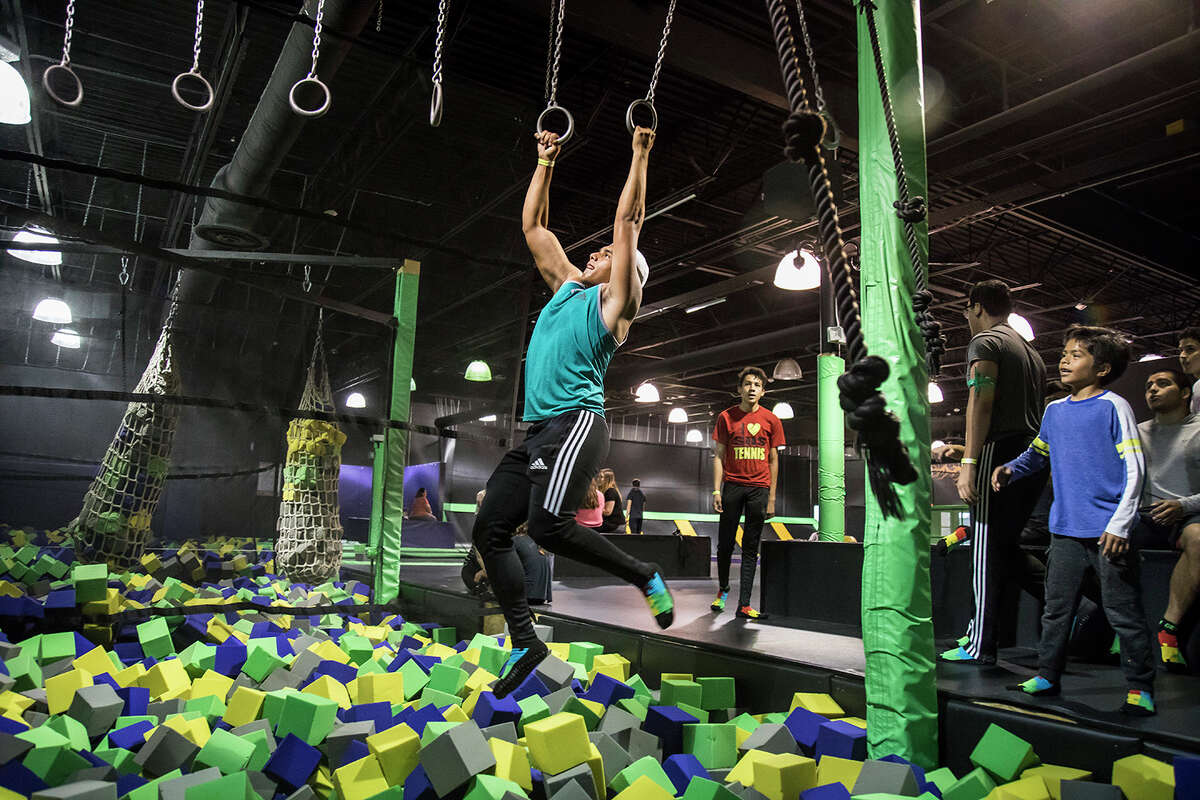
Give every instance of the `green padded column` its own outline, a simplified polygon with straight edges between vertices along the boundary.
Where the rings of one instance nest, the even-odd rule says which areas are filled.
[[[901,433],[919,477],[913,485],[896,487],[903,511],[901,519],[884,519],[874,498],[868,493],[865,528],[862,597],[869,753],[872,759],[894,753],[925,767],[936,766],[938,754],[937,702],[929,568],[929,542],[931,489],[927,379],[923,345],[912,307],[914,279],[900,221],[891,204],[898,198],[895,174],[866,20],[858,15],[859,161],[862,244],[861,294],[864,337],[870,352],[887,360],[892,374],[882,387],[889,409],[901,419]],[[910,193],[927,197],[924,128],[920,87],[920,46],[917,4],[900,0],[880,4],[876,14],[882,54],[897,121]],[[928,229],[924,222],[916,230],[923,251],[927,253]]]
[[[409,437],[408,431],[389,427],[385,433],[383,473],[381,496],[381,521],[374,580],[376,603],[388,603],[398,598],[404,489],[403,484]],[[397,325],[394,342],[391,399],[389,420],[410,422],[410,408],[413,353],[416,331],[416,316],[420,269],[420,262],[406,258],[403,265],[397,272],[394,308]]]
[[[819,541],[843,542],[845,530],[845,416],[839,404],[838,378],[845,370],[845,360],[833,353],[822,353],[817,357],[818,373],[818,483]]]
[[[368,551],[374,567],[378,556],[382,532],[383,489],[386,464],[385,435],[371,436],[372,464],[372,495],[368,547]]]

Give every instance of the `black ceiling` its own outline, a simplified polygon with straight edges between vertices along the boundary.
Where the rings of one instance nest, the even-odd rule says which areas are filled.
[[[959,402],[966,329],[959,313],[965,285],[988,276],[1009,280],[1045,354],[1057,351],[1059,332],[1077,319],[1110,322],[1159,353],[1198,312],[1197,121],[1200,117],[1200,34],[1190,0],[937,0],[924,4],[922,24],[931,205],[930,275],[949,340],[941,414]],[[372,16],[332,80],[333,110],[306,124],[270,185],[270,201],[338,215],[329,224],[270,211],[257,226],[272,252],[312,255],[312,295],[390,312],[393,288],[385,268],[316,264],[329,254],[422,261],[415,367],[419,398],[448,397],[506,406],[523,346],[525,292],[532,318],[548,294],[533,274],[519,229],[520,204],[534,155],[530,133],[543,104],[548,3],[530,0],[449,0],[444,121],[436,130],[426,122],[436,3],[386,0],[378,32]],[[699,419],[726,401],[738,367],[797,357],[806,379],[773,387],[776,395],[802,405],[814,402],[817,297],[778,291],[763,274],[810,224],[767,215],[762,200],[762,173],[782,161],[783,94],[763,5],[747,0],[681,0],[657,96],[660,125],[650,173],[650,212],[684,201],[647,222],[640,245],[653,266],[644,305],[664,309],[640,320],[609,370],[608,401],[614,416],[648,413],[631,403],[633,382],[652,377]],[[87,90],[79,109],[55,105],[39,87],[41,72],[61,56],[65,4],[11,0],[1,32],[28,50],[20,65],[33,77],[34,125],[0,129],[0,148],[206,187],[237,148],[301,3],[207,0],[201,71],[215,81],[222,70],[231,87],[227,103],[206,117],[181,109],[168,93],[172,77],[190,67],[195,5],[183,0],[77,0],[72,60]],[[575,115],[577,131],[553,186],[551,226],[578,261],[602,243],[629,160],[624,106],[646,90],[665,6],[663,1],[570,0],[558,97]],[[167,287],[168,266],[151,258],[136,259],[129,291],[120,292],[118,255],[68,254],[57,272],[3,257],[0,363],[117,374],[123,329],[131,370],[148,354]],[[301,290],[300,264],[234,262],[238,281],[224,281],[188,333],[188,357],[253,381],[265,395],[294,391],[307,358],[315,305],[282,298],[271,289]],[[61,168],[39,172],[12,158],[0,161],[0,199],[155,247],[187,247],[198,205],[186,194]],[[857,226],[856,19],[849,0],[805,2],[825,95],[842,131],[843,216],[852,237]],[[384,327],[334,312],[326,322],[335,386],[381,392],[389,345]],[[28,314],[53,281],[61,281],[80,310],[84,348],[58,352]],[[475,386],[461,377],[473,357],[489,361],[499,380]],[[719,297],[726,301],[688,315],[683,306]]]

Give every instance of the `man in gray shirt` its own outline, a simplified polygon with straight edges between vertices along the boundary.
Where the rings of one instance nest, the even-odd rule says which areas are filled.
[[[1177,627],[1195,599],[1200,581],[1200,417],[1188,410],[1193,396],[1189,380],[1175,370],[1162,370],[1151,374],[1146,381],[1146,403],[1155,414],[1155,419],[1138,424],[1138,432],[1146,462],[1146,476],[1141,504],[1142,518],[1139,533],[1146,545],[1164,544],[1182,551],[1171,578],[1168,606],[1160,622],[1158,637],[1162,661],[1169,671],[1187,671],[1187,665],[1179,644]]]
[[[967,352],[969,397],[967,405],[965,445],[957,487],[960,498],[972,507],[972,540],[974,611],[966,633],[956,647],[940,654],[939,659],[958,663],[995,664],[997,647],[996,632],[1000,601],[1005,583],[1015,582],[1041,602],[1044,598],[1044,566],[1020,550],[1020,534],[1046,483],[1046,474],[993,491],[989,479],[993,469],[1020,455],[1039,432],[1044,403],[1045,365],[1040,356],[1006,321],[1014,306],[1007,285],[997,280],[986,280],[972,286],[963,312],[972,333]]]

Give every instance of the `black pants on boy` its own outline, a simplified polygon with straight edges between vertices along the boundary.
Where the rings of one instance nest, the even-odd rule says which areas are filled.
[[[964,647],[972,657],[993,662],[997,652],[997,624],[1004,587],[1014,582],[1040,602],[1044,599],[1045,570],[1040,561],[1020,548],[1022,531],[1036,505],[1046,483],[1048,471],[1016,481],[996,492],[989,487],[992,471],[1022,453],[1029,444],[1030,438],[1019,435],[1001,438],[985,444],[981,452],[977,469],[980,499],[973,511],[971,544],[973,563],[972,579],[975,608],[967,633],[970,642]]]
[[[642,534],[643,530],[643,517],[639,515],[638,516],[632,515],[629,518],[629,530],[631,534]]]
[[[654,569],[617,548],[595,530],[581,526],[574,520],[578,506],[609,450],[609,433],[603,417],[581,408],[538,422],[528,430],[524,443],[506,453],[487,483],[486,494],[473,528],[473,539],[484,560],[491,586],[505,615],[514,647],[527,647],[537,641],[525,588],[525,576],[520,558],[513,548],[513,532],[526,519],[530,537],[545,550],[604,570],[641,588],[653,577]]]
[[[1140,580],[1140,554],[1134,546],[1116,560],[1110,560],[1100,553],[1097,538],[1081,538],[1053,535],[1050,547],[1046,586],[1046,601],[1039,652],[1038,675],[1052,682],[1059,683],[1066,663],[1070,634],[1085,577],[1090,569],[1099,577],[1104,612],[1119,638],[1122,666],[1129,688],[1152,691],[1155,674],[1155,660],[1151,643],[1151,635],[1143,609]]]
[[[729,577],[732,554],[736,540],[736,531],[744,512],[745,518],[741,548],[742,552],[738,608],[750,605],[762,530],[765,519],[769,491],[768,487],[752,486],[725,481],[722,485],[722,511],[719,519],[717,557],[718,577],[720,587],[723,591],[729,587]]]

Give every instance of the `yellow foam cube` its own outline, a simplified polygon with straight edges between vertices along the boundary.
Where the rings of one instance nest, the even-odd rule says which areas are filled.
[[[725,783],[740,783],[745,786],[752,786],[754,779],[754,765],[763,758],[772,755],[764,751],[756,750],[748,750],[726,776]]]
[[[116,670],[106,651],[103,647],[98,646],[72,661],[72,666],[78,669],[82,669],[94,676],[101,674],[113,675]]]
[[[478,666],[480,654],[480,650],[476,648],[468,648],[461,653],[465,661]]]
[[[1038,776],[1043,779],[1053,800],[1061,800],[1061,789],[1060,784],[1062,780],[1090,780],[1093,774],[1089,771],[1070,767],[1044,764],[1024,770],[1021,774],[1022,779]]]
[[[456,650],[446,645],[438,643],[431,643],[422,651],[426,655],[435,656],[444,660],[458,654]]]
[[[480,689],[484,689],[499,677],[482,668],[478,668],[468,677],[467,681],[464,685],[464,689],[473,692]]]
[[[118,672],[113,676],[115,681],[123,688],[128,688],[132,686],[141,686],[140,681],[147,672],[146,668],[142,663],[138,662]]]
[[[222,700],[226,698],[233,686],[234,680],[222,674],[210,669],[192,683],[190,698],[196,698],[210,696],[215,696]]]
[[[589,741],[589,756],[585,762],[589,767],[591,771],[596,792],[595,797],[604,797],[606,783],[602,756],[597,747]]]
[[[821,693],[795,692],[788,712],[798,707],[802,707],[811,712],[825,716],[831,719],[846,716],[844,711],[829,694]]]
[[[0,713],[9,714],[19,719],[26,710],[35,703],[34,699],[10,690],[0,693]]]
[[[308,649],[323,660],[331,660],[343,664],[348,664],[350,659],[348,655],[331,640],[323,640],[310,646]]]
[[[412,728],[406,724],[400,723],[381,732],[367,737],[366,742],[370,752],[377,761],[389,785],[401,785],[418,764],[420,749],[420,738]]]
[[[495,776],[514,782],[528,792],[532,791],[532,783],[528,753],[525,749],[515,744],[496,737],[487,741],[496,761],[496,766],[494,772]]]
[[[264,692],[244,686],[238,686],[229,700],[222,718],[227,723],[233,727],[237,727],[257,720],[261,711],[265,696]]]
[[[612,653],[610,654],[601,654],[594,657],[592,670],[589,676],[589,680],[593,680],[597,674],[604,674],[610,677],[623,682],[628,680],[631,668],[629,660],[619,654]]]
[[[662,673],[660,680],[672,680],[694,682],[694,675],[691,673]]]
[[[139,685],[148,689],[152,699],[159,700],[170,694],[176,696],[190,687],[190,680],[187,675],[183,662],[178,659],[174,659],[157,663],[147,671],[139,680]]]
[[[854,725],[865,730],[867,727],[867,723],[865,719],[857,717],[841,717],[840,721]]]
[[[1032,776],[998,786],[988,795],[996,800],[1051,800],[1051,796],[1046,783],[1041,776]]]
[[[816,785],[816,763],[813,759],[790,753],[769,754],[753,763],[753,787],[771,800],[789,800]]]
[[[1113,763],[1112,784],[1120,787],[1128,800],[1168,800],[1173,797],[1175,784],[1173,766],[1143,754],[1138,754],[1119,759]]]
[[[673,795],[648,776],[644,775],[638,778],[623,791],[615,795],[614,800],[673,800]]]
[[[849,790],[853,790],[854,785],[863,767],[863,762],[825,755],[818,761],[816,785],[820,786],[836,782],[841,783]]]
[[[479,697],[486,689],[482,687],[473,689],[466,699],[461,704],[461,708],[468,716],[472,715],[477,704]]]
[[[350,682],[346,688],[352,703],[370,703],[384,701],[391,702],[398,698],[403,698],[403,677],[399,671],[387,673],[377,673],[362,675]]]
[[[457,722],[461,723],[471,721],[469,716],[457,703],[447,707],[443,714],[445,721],[450,722]]]
[[[384,626],[371,626],[361,625],[359,633],[371,641],[373,645],[377,645],[387,639],[390,629]]]
[[[369,755],[333,771],[333,785],[342,800],[365,800],[389,788],[389,783],[385,777],[380,764],[374,755]]]
[[[181,714],[174,714],[166,718],[162,724],[178,732],[198,747],[204,747],[211,734],[207,721],[202,716],[188,720]]]
[[[323,675],[302,689],[303,693],[324,697],[334,701],[343,709],[349,709],[352,705],[346,686],[327,675]]]
[[[77,690],[84,687],[93,685],[92,673],[79,669],[73,669],[45,680],[44,685],[48,710],[51,715],[63,713],[68,710]]]
[[[546,645],[552,655],[564,661],[569,660],[570,650],[570,643],[547,642]],[[509,643],[506,638],[506,645]]]
[[[752,732],[739,727],[735,726],[735,747],[740,750],[740,749],[745,740],[748,739]]]
[[[546,773],[554,775],[586,762],[591,756],[592,747],[583,717],[569,712],[561,712],[524,726],[524,732],[533,766]]]

